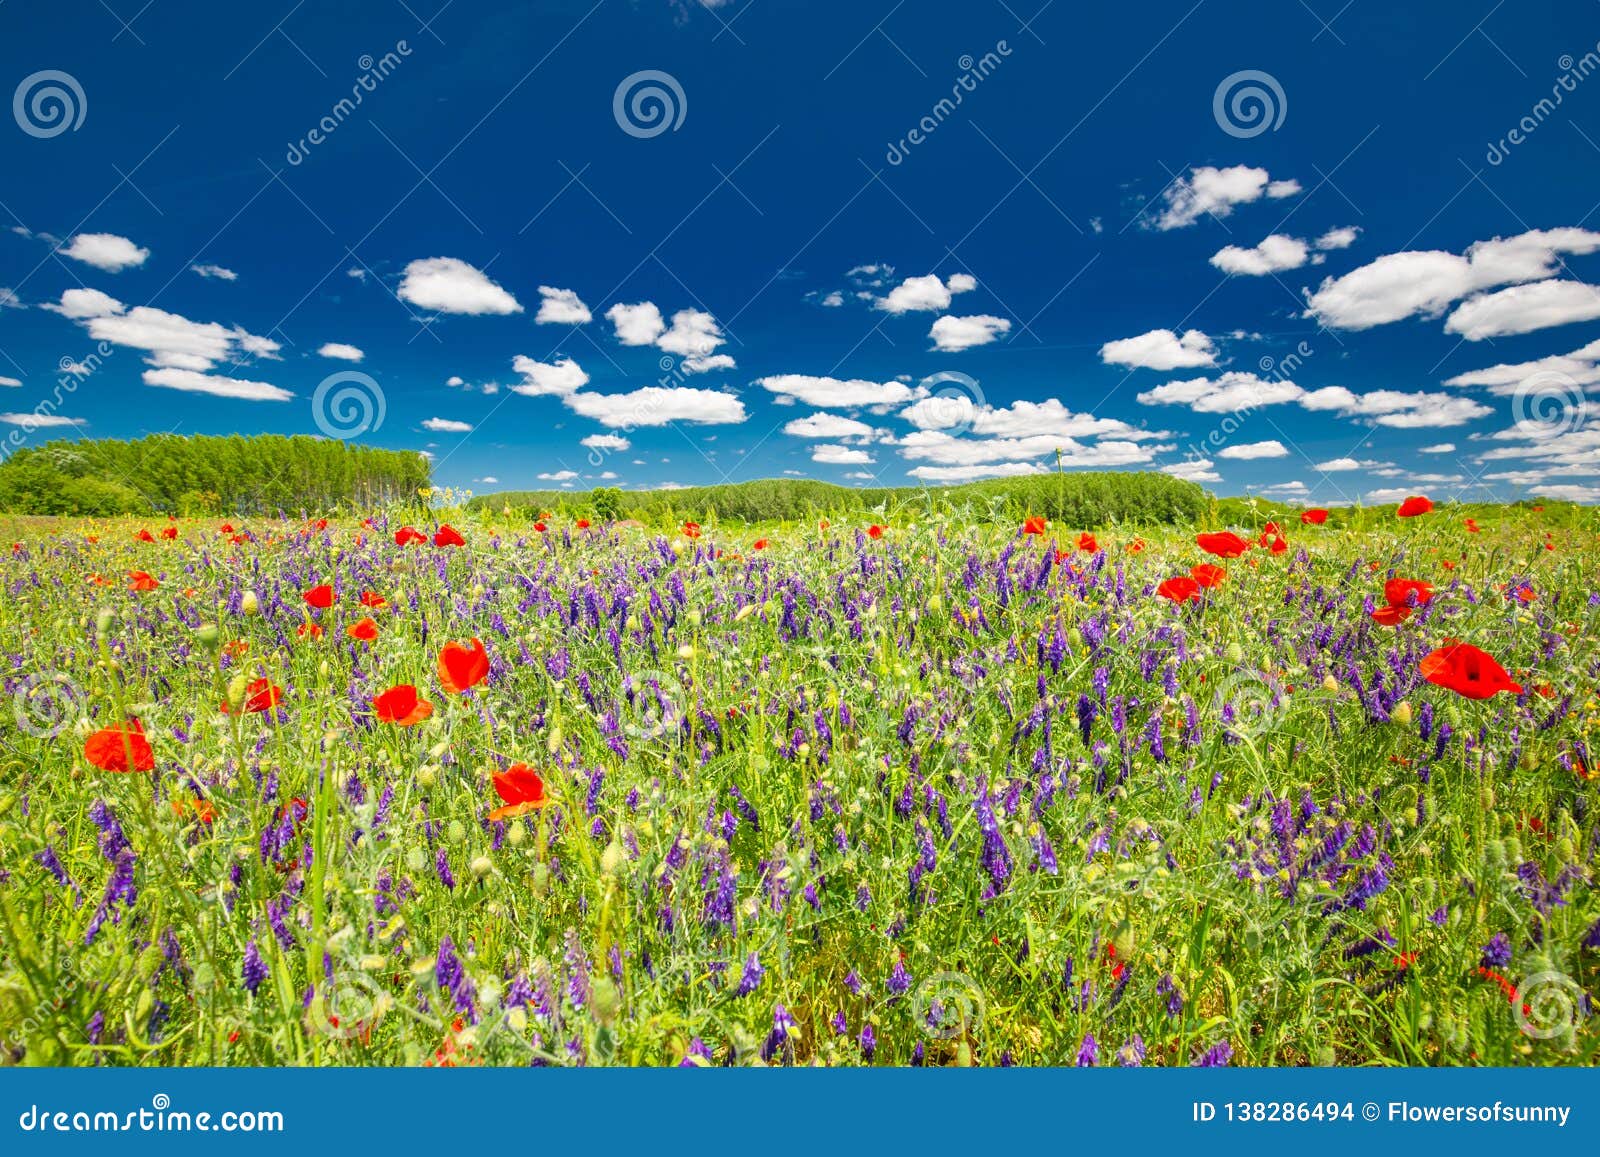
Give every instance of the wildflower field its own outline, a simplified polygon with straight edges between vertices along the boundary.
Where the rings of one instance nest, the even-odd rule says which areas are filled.
[[[1590,515],[1546,524],[1537,508],[1474,515],[1412,500],[1348,529],[1312,510],[1282,523],[1171,528],[976,521],[953,514],[665,527],[475,512],[346,521],[60,521],[27,527],[0,562],[5,703],[0,715],[0,1048],[7,1063],[92,1065],[800,1065],[1583,1064],[1600,1060],[1597,734],[1600,730],[1600,527]]]

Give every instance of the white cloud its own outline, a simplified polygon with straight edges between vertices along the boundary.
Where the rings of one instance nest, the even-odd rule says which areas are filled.
[[[1236,413],[1262,406],[1292,402],[1304,395],[1305,391],[1293,381],[1262,379],[1253,373],[1229,371],[1214,380],[1205,378],[1169,382],[1137,395],[1137,400],[1144,405],[1186,405],[1198,413]]]
[[[1308,293],[1308,314],[1328,327],[1360,330],[1414,316],[1437,317],[1460,298],[1499,286],[1546,280],[1558,271],[1562,254],[1589,254],[1600,248],[1600,233],[1577,228],[1530,231],[1510,238],[1476,242],[1461,255],[1439,250],[1397,252],[1383,256],[1340,277],[1325,279],[1315,292]]]
[[[116,273],[143,265],[150,255],[150,251],[119,235],[103,233],[76,234],[59,251],[62,255],[111,273]]]
[[[636,304],[616,304],[606,311],[605,317],[613,323],[616,338],[621,344],[629,346],[652,345],[662,335],[666,327],[659,309],[654,303],[646,301]]]
[[[838,290],[834,290],[818,295],[807,295],[814,299],[818,305],[828,308],[840,308],[844,303],[844,298],[842,292]]]
[[[1270,495],[1279,495],[1291,497],[1300,497],[1309,493],[1309,489],[1301,480],[1292,480],[1287,482],[1272,484],[1261,488],[1260,493]]]
[[[1456,449],[1456,444],[1449,442],[1445,442],[1419,447],[1417,452],[1425,454],[1442,454],[1453,453]]]
[[[1123,466],[1150,462],[1159,447],[1147,447],[1127,440],[1102,440],[1090,445],[1049,435],[1009,438],[959,438],[940,431],[925,430],[908,434],[898,442],[900,456],[905,458],[932,462],[941,465],[974,465],[997,462],[1035,460],[1048,456],[1053,464],[1058,454],[1062,466],[1067,468]]]
[[[1306,241],[1280,234],[1271,234],[1251,249],[1230,245],[1218,251],[1209,261],[1212,265],[1229,275],[1260,276],[1301,267],[1312,257]]]
[[[1315,247],[1320,250],[1340,250],[1350,247],[1357,239],[1361,231],[1359,227],[1349,226],[1330,229],[1315,241]]]
[[[1218,451],[1218,457],[1233,460],[1251,460],[1286,457],[1290,452],[1278,440],[1267,440],[1261,442],[1231,445],[1225,447]]]
[[[191,271],[203,278],[223,280],[231,282],[237,280],[238,274],[230,269],[214,264],[194,264],[189,267]]]
[[[1216,365],[1216,353],[1211,337],[1196,329],[1190,329],[1180,337],[1170,329],[1156,329],[1137,336],[1108,342],[1100,348],[1100,357],[1104,363],[1164,371],[1182,368],[1210,367]]]
[[[64,291],[58,304],[43,304],[40,308],[76,320],[122,313],[127,308],[124,304],[99,290],[87,288],[77,288]]]
[[[543,481],[566,482],[577,479],[579,476],[576,471],[568,470],[561,470],[556,472],[538,473],[537,478]]]
[[[1519,334],[1600,317],[1600,288],[1579,281],[1551,279],[1531,284],[1518,285],[1468,299],[1455,310],[1446,321],[1445,330],[1473,341]]]
[[[673,316],[671,327],[655,341],[658,348],[687,359],[705,358],[725,341],[722,332],[713,315],[707,312],[693,309],[684,309],[676,312]]]
[[[18,379],[5,376],[0,376],[0,387],[15,388],[20,387],[24,384]]]
[[[445,383],[447,387],[460,387],[466,384],[464,379],[459,376],[453,376],[447,378]]]
[[[731,355],[721,354],[714,354],[709,356],[684,358],[680,363],[680,367],[685,374],[696,374],[725,369],[732,369],[736,367],[735,359]]]
[[[570,410],[612,428],[656,427],[678,422],[697,424],[731,424],[744,422],[748,416],[742,402],[734,395],[713,390],[685,387],[667,388],[651,386],[620,394],[600,394],[584,391],[569,394],[563,401]]]
[[[871,454],[863,450],[850,448],[842,445],[825,443],[814,447],[811,457],[813,461],[823,464],[836,465],[854,465],[869,464],[875,461]]]
[[[1367,460],[1359,460],[1349,457],[1340,457],[1316,464],[1313,468],[1323,473],[1329,473],[1348,472],[1360,470],[1386,470],[1392,465],[1386,462]]]
[[[220,362],[238,363],[250,357],[275,359],[281,346],[276,341],[248,333],[241,327],[199,322],[149,306],[129,308],[97,290],[66,290],[59,305],[44,307],[77,321],[95,341],[146,351],[146,363],[158,369],[183,370],[197,378]],[[234,386],[197,386],[180,376],[181,386],[163,381],[154,383],[181,389],[198,389],[223,396],[278,396],[253,389],[265,383],[244,382]],[[293,395],[268,385],[266,391],[277,391],[284,399]],[[225,383],[237,380],[225,377],[214,380]]]
[[[448,433],[470,433],[474,428],[472,424],[462,421],[435,417],[431,417],[420,423],[424,429],[435,432]]]
[[[1214,469],[1214,461],[1204,458],[1191,458],[1182,462],[1170,464],[1159,467],[1160,472],[1188,481],[1199,483],[1221,483],[1221,477]]]
[[[1009,320],[989,315],[977,315],[962,317],[946,315],[935,320],[928,335],[934,340],[934,348],[946,352],[956,352],[991,343],[1010,330],[1012,324]]]
[[[939,311],[949,308],[953,295],[976,289],[977,281],[970,274],[956,273],[945,282],[933,274],[908,278],[875,303],[876,308],[894,314],[918,311]]]
[[[1030,462],[999,462],[987,464],[958,466],[918,466],[908,471],[908,475],[927,482],[956,483],[986,478],[1019,476],[1043,473],[1046,468]]]
[[[622,452],[631,448],[631,442],[626,438],[618,435],[601,433],[588,435],[581,439],[581,444],[587,448],[615,452]]]
[[[527,396],[567,396],[582,388],[590,380],[588,374],[570,357],[562,358],[553,363],[544,363],[519,354],[513,360],[513,370],[523,376],[523,382],[509,387],[513,392]]]
[[[1596,340],[1566,355],[1553,355],[1527,362],[1509,364],[1503,363],[1458,375],[1447,380],[1444,384],[1454,386],[1486,386],[1494,395],[1513,396],[1522,384],[1536,378],[1551,385],[1560,386],[1562,378],[1569,379],[1572,386],[1600,384],[1600,340]]]
[[[1222,169],[1206,166],[1192,168],[1188,176],[1176,178],[1165,191],[1162,198],[1166,206],[1154,225],[1162,231],[1191,226],[1202,216],[1208,214],[1219,219],[1230,215],[1235,206],[1254,202],[1264,197],[1279,198],[1299,193],[1300,187],[1296,181],[1271,181],[1266,170],[1240,165]]]
[[[1314,411],[1336,411],[1340,416],[1358,419],[1389,428],[1428,428],[1458,426],[1493,413],[1492,409],[1469,398],[1454,394],[1381,390],[1358,395],[1343,387],[1333,386],[1305,393],[1298,401],[1304,408]]]
[[[364,351],[352,345],[344,343],[330,342],[321,346],[317,352],[321,356],[326,358],[358,362],[362,361],[364,357]]]
[[[895,273],[894,267],[886,263],[869,263],[855,266],[846,272],[846,279],[859,288],[867,289],[874,288],[882,288]]]
[[[493,485],[500,483],[498,477],[490,475],[475,480],[478,484]]]
[[[288,391],[267,383],[202,373],[189,368],[153,368],[143,372],[142,379],[147,385],[232,399],[252,401],[288,401],[294,396]]]
[[[591,312],[575,291],[540,285],[537,289],[541,296],[541,304],[535,318],[536,324],[557,324],[580,325],[592,321]]]
[[[806,417],[790,421],[783,427],[784,433],[801,438],[855,439],[872,440],[879,432],[874,427],[854,419],[822,411]]]
[[[523,308],[512,295],[474,266],[462,260],[448,257],[436,257],[411,261],[406,267],[397,294],[399,298],[421,308],[444,313],[472,315],[505,315],[523,312]]]
[[[1561,501],[1568,501],[1579,504],[1593,504],[1600,503],[1600,487],[1570,484],[1550,485],[1546,484],[1536,487],[1539,496]]]
[[[84,419],[72,418],[57,414],[24,413],[0,413],[0,422],[29,429],[55,428],[73,426],[80,426],[86,424]]]
[[[1022,437],[1049,437],[1059,439],[1115,437],[1131,441],[1167,437],[1164,432],[1145,430],[1116,419],[1072,412],[1057,398],[1048,398],[1038,402],[1019,400],[1004,408],[978,406],[964,392],[951,395],[935,394],[918,401],[899,412],[899,416],[921,430],[967,430],[975,436],[1011,438]]]
[[[899,381],[877,382],[857,379],[843,380],[831,377],[785,374],[757,379],[755,383],[783,399],[796,400],[819,409],[833,407],[850,409],[901,405],[918,396],[912,388]]]

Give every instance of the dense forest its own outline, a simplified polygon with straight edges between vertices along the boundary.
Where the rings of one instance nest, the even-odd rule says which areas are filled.
[[[626,491],[608,488],[585,492],[557,491],[504,492],[474,499],[472,504],[498,510],[503,506],[606,519],[628,517],[656,525],[680,518],[794,521],[849,512],[881,510],[888,518],[938,510],[964,512],[978,518],[1008,519],[1039,515],[1072,526],[1094,526],[1117,522],[1141,524],[1190,523],[1206,517],[1213,500],[1201,487],[1161,473],[1056,473],[984,481],[949,487],[850,488],[812,480],[778,479],[674,490]]]
[[[304,436],[198,436],[154,435],[136,440],[65,440],[16,451],[0,467],[0,512],[38,515],[106,515],[159,512],[181,515],[332,512],[340,508],[368,508],[412,496],[429,482],[429,463],[415,452],[393,451]]]

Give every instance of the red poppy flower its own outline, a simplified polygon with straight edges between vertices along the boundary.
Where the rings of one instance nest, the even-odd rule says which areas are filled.
[[[380,721],[402,726],[410,726],[428,719],[433,714],[433,705],[427,700],[420,698],[416,686],[407,684],[392,686],[372,700],[372,706],[377,717]]]
[[[1286,540],[1280,535],[1274,536],[1269,545],[1269,552],[1274,555],[1279,555],[1286,552],[1288,548]]]
[[[682,531],[683,535],[688,538],[693,539],[700,537],[701,533],[701,528],[699,524],[691,521],[692,522],[685,522]]]
[[[538,533],[542,534],[546,532],[548,528],[545,522],[541,521],[536,521],[533,526],[533,529]]]
[[[1047,529],[1047,520],[1041,516],[1030,516],[1025,518],[1022,527],[1022,532],[1026,535],[1036,535],[1041,536],[1045,534]]]
[[[1137,537],[1127,543],[1125,548],[1128,553],[1137,554],[1146,549],[1146,544],[1142,538]]]
[[[1095,536],[1088,532],[1082,532],[1078,538],[1076,544],[1079,551],[1092,554],[1099,552],[1099,545]]]
[[[1412,496],[1405,499],[1399,506],[1397,510],[1397,516],[1403,518],[1413,517],[1432,512],[1434,508],[1432,501],[1424,496]]]
[[[824,532],[830,529],[830,522],[826,519],[819,520],[819,530]]]
[[[433,538],[433,546],[438,547],[457,547],[465,545],[465,540],[456,530],[447,524],[442,524]]]
[[[427,539],[425,535],[410,526],[404,526],[395,533],[394,538],[395,544],[401,547],[425,543]]]
[[[141,529],[136,535],[136,539],[141,542],[152,543],[156,540],[148,529]]]
[[[1205,588],[1212,588],[1217,586],[1225,579],[1227,572],[1225,568],[1212,564],[1198,564],[1191,569],[1190,575],[1199,586]]]
[[[1411,607],[1404,605],[1396,605],[1392,604],[1376,608],[1371,613],[1371,619],[1380,626],[1389,627],[1395,627],[1410,617],[1413,612]]]
[[[1481,532],[1479,527],[1474,518],[1465,518],[1464,523],[1465,529],[1470,533],[1476,534]]]
[[[117,772],[153,771],[155,766],[153,750],[145,738],[141,723],[136,719],[131,719],[121,725],[98,730],[88,737],[84,746],[84,755],[87,761],[101,770]]]
[[[472,638],[470,646],[455,642],[447,642],[440,653],[437,663],[437,674],[442,687],[449,693],[459,694],[486,680],[489,670],[489,658],[482,642],[476,638]]]
[[[1235,533],[1228,531],[1201,534],[1196,535],[1196,544],[1206,552],[1224,558],[1236,558],[1242,556],[1250,545]]]
[[[1433,651],[1420,661],[1419,670],[1428,681],[1471,699],[1482,700],[1504,691],[1521,694],[1523,687],[1511,679],[1505,669],[1492,657],[1477,647],[1463,643],[1454,643]]]
[[[1162,597],[1181,604],[1200,597],[1200,585],[1193,577],[1179,576],[1164,580],[1157,588],[1157,594]]]
[[[360,597],[360,604],[364,607],[375,609],[381,608],[387,605],[387,600],[375,592],[370,590],[365,590]]]
[[[301,624],[297,630],[297,636],[303,639],[308,638],[315,640],[323,637],[324,631],[322,627],[316,623],[306,622]]]
[[[322,584],[313,587],[303,592],[302,598],[308,606],[318,609],[326,609],[332,606],[335,600],[335,596],[332,586],[328,584]]]
[[[581,518],[576,521],[577,530],[586,530],[590,528],[591,524],[590,520],[585,518]]]
[[[226,535],[232,535],[235,531],[234,526],[230,523],[224,523],[219,528],[219,533]]]
[[[174,815],[181,820],[187,812],[192,811],[198,821],[208,825],[212,823],[215,816],[215,810],[211,801],[200,798],[191,799],[175,799],[170,802]]]
[[[346,628],[346,635],[352,639],[365,642],[371,642],[378,637],[378,626],[372,618],[365,617]]]
[[[1430,601],[1434,593],[1432,584],[1424,580],[1416,580],[1396,578],[1388,580],[1384,587],[1384,599],[1390,606],[1397,607],[1424,606]],[[1414,604],[1411,597],[1414,593],[1416,597]]]
[[[882,538],[886,528],[877,524],[872,524],[867,529],[867,534],[869,538],[876,540]]]
[[[1300,522],[1304,525],[1324,525],[1328,517],[1328,510],[1321,508],[1313,508],[1300,512]]]
[[[130,571],[128,575],[130,592],[146,592],[155,590],[160,587],[159,581],[145,571]]]
[[[282,689],[271,683],[270,679],[263,677],[250,682],[246,689],[246,696],[239,709],[244,713],[262,713],[270,710],[282,702]],[[231,714],[230,705],[225,701],[222,705],[223,714]]]
[[[761,538],[756,540],[752,545],[752,549],[757,550],[762,550],[767,549],[770,545],[769,539]]]
[[[1278,525],[1275,521],[1270,521],[1265,524],[1262,532],[1263,538],[1269,538],[1280,534],[1280,529]]]
[[[161,538],[169,541],[174,540],[178,537],[178,531],[176,527],[168,525],[161,530],[160,534]]]
[[[493,809],[489,814],[489,820],[494,821],[522,815],[545,806],[547,802],[543,780],[534,770],[521,763],[516,763],[507,768],[505,772],[494,774],[492,778],[495,791],[504,802],[504,806]]]

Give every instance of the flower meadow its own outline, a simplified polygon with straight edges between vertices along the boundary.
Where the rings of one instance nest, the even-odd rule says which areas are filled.
[[[1600,590],[1595,522],[1545,526],[1537,508],[1474,517],[1415,498],[1350,531],[1309,510],[1291,521],[1194,529],[979,522],[955,512],[782,524],[641,525],[413,509],[400,519],[58,523],[26,532],[1,560],[5,705],[0,720],[0,1052],[11,1063],[94,1065],[1548,1065],[1600,1060],[1600,897],[1596,893]]]

